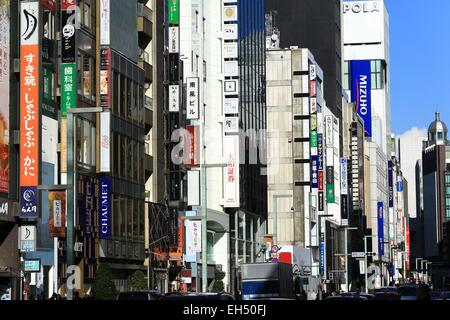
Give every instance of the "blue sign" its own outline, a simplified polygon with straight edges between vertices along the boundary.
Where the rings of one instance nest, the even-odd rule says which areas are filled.
[[[38,212],[37,208],[38,204],[38,194],[37,187],[20,187],[20,217],[30,219],[38,219]]]
[[[358,114],[364,122],[365,131],[367,137],[372,137],[372,118],[371,95],[371,64],[370,60],[354,60],[350,62],[351,99],[351,101],[355,103],[355,108]]]
[[[41,271],[41,261],[38,259],[35,259],[31,260],[24,260],[24,272],[26,272],[37,273]]]
[[[388,176],[389,194],[389,208],[393,208],[394,206],[394,193],[393,170],[393,163],[392,161],[388,161]]]
[[[320,253],[321,259],[320,264],[321,272],[324,273],[325,267],[325,242],[321,242],[320,249]]]
[[[399,177],[397,183],[397,192],[403,192],[403,182],[401,177]]]
[[[111,239],[111,184],[110,177],[100,177],[99,182],[99,200],[100,204],[99,217],[99,237],[102,239]]]
[[[311,178],[311,186],[313,189],[317,189],[319,187],[318,178],[318,156],[311,156],[311,171],[312,169]]]
[[[378,255],[382,256],[383,254],[384,256],[384,205],[382,201],[378,202]]]
[[[320,133],[318,135],[318,146],[317,144],[318,152],[318,170],[324,170],[324,166],[323,147],[323,135],[324,134]]]

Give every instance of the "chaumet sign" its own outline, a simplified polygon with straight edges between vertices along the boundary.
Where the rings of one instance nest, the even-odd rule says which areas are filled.
[[[343,7],[343,12],[344,14],[349,12],[350,10],[354,13],[363,13],[380,12],[380,3],[378,2],[373,1],[373,2],[368,1],[366,2],[344,2]]]

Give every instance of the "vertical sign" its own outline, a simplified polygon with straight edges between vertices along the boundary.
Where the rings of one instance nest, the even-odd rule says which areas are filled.
[[[186,79],[187,87],[187,116],[186,116],[188,120],[194,120],[199,119],[199,79],[198,77],[194,77],[192,78],[188,78]]]
[[[188,156],[187,167],[198,167],[200,164],[200,132],[200,127],[198,126],[191,125],[187,125],[186,128],[189,134],[188,136],[187,143]]]
[[[390,160],[388,162],[388,177],[389,195],[389,208],[393,208],[394,206],[394,194],[393,175],[393,162],[394,161]]]
[[[186,258],[190,257],[190,262],[195,262],[196,258],[196,253],[201,252],[201,245],[202,241],[201,236],[201,227],[202,221],[193,221],[187,220],[186,223]]]
[[[99,215],[99,237],[102,239],[110,239],[111,235],[111,184],[110,177],[104,176],[99,178],[99,208],[100,206]]]
[[[110,172],[110,161],[111,139],[111,114],[108,110],[100,114],[100,172],[106,173]]]
[[[67,110],[76,107],[77,97],[77,83],[76,76],[77,72],[75,63],[69,63],[65,64],[62,64],[62,83],[61,106],[61,111],[64,118],[67,116]]]
[[[237,208],[240,206],[239,191],[239,136],[224,136],[224,155],[226,162],[226,166],[224,174],[224,183],[225,203],[224,207],[229,208]]]
[[[311,187],[314,189],[318,189],[319,185],[318,176],[318,157],[316,156],[311,156],[311,172],[312,170],[311,177]]]
[[[169,27],[169,53],[179,53],[179,28],[177,27]]]
[[[110,44],[110,0],[101,0],[100,3],[100,45],[105,46],[109,46]]]
[[[348,159],[344,157],[342,158],[341,159],[341,215],[342,225],[348,225],[348,218],[349,210],[348,205],[349,207],[348,200]]]
[[[37,230],[36,226],[21,226],[19,230],[19,237],[20,239],[19,248],[21,252],[35,252],[36,250],[36,230]]]
[[[378,204],[378,211],[377,209],[378,215],[378,242],[378,255],[382,256],[383,254],[384,256],[384,206],[383,202],[379,201]]]
[[[111,108],[110,99],[111,101],[110,92],[110,79],[111,57],[111,48],[102,48],[101,51],[100,74],[100,89],[101,107],[107,108]]]
[[[325,127],[326,143],[326,147],[329,148],[333,148],[334,142],[333,120],[333,116],[325,116]]]
[[[350,74],[351,86],[351,102],[355,103],[355,107],[356,111],[363,121],[366,134],[368,137],[372,137],[372,124],[371,89],[371,62],[368,60],[355,60],[350,62],[351,76]]]
[[[169,112],[179,112],[180,102],[180,98],[179,85],[169,85]]]
[[[49,223],[48,221],[49,228],[49,232],[51,237],[62,238],[66,237],[66,191],[50,191],[48,196],[49,206]]]
[[[61,41],[62,63],[75,63],[77,50],[76,45],[76,27],[75,23],[76,15],[75,7],[76,1],[73,1],[73,4],[69,5],[69,3],[63,4],[61,14],[62,24]]]
[[[0,3],[0,99],[1,103],[0,110],[0,193],[8,193],[9,173],[9,146],[10,134],[9,121],[9,105],[10,85],[9,81],[10,73],[10,1],[8,0]]]
[[[407,223],[405,227],[405,238],[406,258],[406,269],[409,270],[410,268],[410,247],[411,249],[410,242],[410,230],[409,223]]]
[[[38,35],[39,29],[39,2],[20,2],[20,43],[21,47],[20,52],[20,159],[20,216],[24,218],[38,218],[38,213],[37,209],[38,203],[37,193],[39,164],[39,105],[39,39]]]
[[[334,178],[334,166],[327,166],[326,179],[326,185],[327,199],[327,203],[335,203],[335,197]]]
[[[171,24],[179,24],[179,0],[168,0],[168,23]]]

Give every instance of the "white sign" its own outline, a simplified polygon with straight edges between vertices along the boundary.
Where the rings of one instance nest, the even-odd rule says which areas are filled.
[[[352,252],[352,258],[365,258],[365,253],[363,252]]]
[[[0,207],[0,215],[2,215],[7,216],[8,214],[8,204],[9,203],[5,202],[1,204]]]
[[[326,147],[331,148],[332,148],[334,143],[333,134],[334,134],[333,129],[333,116],[325,116],[325,120],[326,140]]]
[[[316,65],[312,64],[310,66],[310,80],[313,81],[311,80],[316,80],[317,74],[317,72]]]
[[[344,195],[348,195],[348,162],[347,158],[341,158],[341,194]]]
[[[100,114],[100,172],[110,172],[111,168],[110,169],[110,164],[111,136],[111,132],[110,128],[111,124],[111,114],[108,110]]]
[[[54,200],[53,203],[53,211],[54,227],[58,228],[62,227],[62,204],[61,200]]]
[[[200,171],[196,170],[191,170],[187,171],[187,180],[188,200],[188,206],[200,206]]]
[[[179,28],[177,27],[169,27],[169,53],[178,53],[179,51]]]
[[[21,28],[20,30],[21,34],[21,45],[39,45],[39,2],[21,2],[20,22]]]
[[[180,98],[179,95],[179,85],[170,85],[169,88],[169,112],[179,112],[179,102]]]
[[[310,98],[310,112],[311,114],[316,113],[317,113],[317,98]]]
[[[85,245],[81,242],[76,242],[74,245],[74,251],[77,252],[83,252],[83,245]]]
[[[19,245],[21,253],[22,252],[32,252],[36,251],[36,226],[21,226],[19,230],[20,235],[19,237],[20,241]]]
[[[225,201],[224,208],[239,208],[240,204],[239,193],[239,184],[240,180],[239,171],[239,136],[235,135],[236,136],[224,136],[223,142],[224,148],[224,155],[226,163],[226,167],[224,169],[224,189]]]
[[[344,2],[343,5],[343,13],[345,14],[351,11],[354,13],[363,13],[380,12],[380,3],[375,1],[369,2],[371,1],[365,1],[363,2]]]
[[[224,76],[227,77],[235,77],[239,76],[239,70],[238,61],[224,61]]]
[[[188,78],[186,79],[187,89],[186,87],[187,93],[187,118],[188,120],[192,120],[199,119],[199,78]]]
[[[186,255],[188,256],[192,256],[199,252],[201,252],[202,249],[201,244],[202,246],[201,232],[202,222],[200,221],[193,221],[190,220],[186,221]]]
[[[229,43],[224,43],[224,47],[223,52],[224,58],[228,58],[233,59],[238,58],[238,45],[236,42],[233,42]]]
[[[238,94],[239,91],[238,80],[226,80],[228,81],[224,81],[224,90],[225,94],[234,95]]]
[[[224,114],[238,114],[239,112],[238,107],[239,109],[239,99],[237,98],[224,98]]]
[[[101,0],[100,3],[100,44],[105,46],[109,46],[110,44],[110,0]]]
[[[224,121],[224,132],[227,133],[238,133],[239,131],[239,118],[237,117],[226,117]]]
[[[237,40],[238,38],[238,25],[236,24],[227,24],[223,26],[223,39],[226,40]]]
[[[238,10],[236,5],[232,5],[234,6],[227,6],[223,7],[223,21],[226,22],[233,21],[237,21],[237,10]]]

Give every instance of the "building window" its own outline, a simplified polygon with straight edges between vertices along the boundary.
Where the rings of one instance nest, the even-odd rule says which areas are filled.
[[[382,89],[384,88],[385,78],[385,66],[384,61],[378,60],[372,60],[371,63],[371,88],[374,89]]]
[[[446,171],[445,176],[445,212],[446,220],[450,220],[450,171]]]
[[[344,68],[344,73],[343,84],[344,90],[350,90],[350,70],[349,61],[345,61],[343,66]]]

